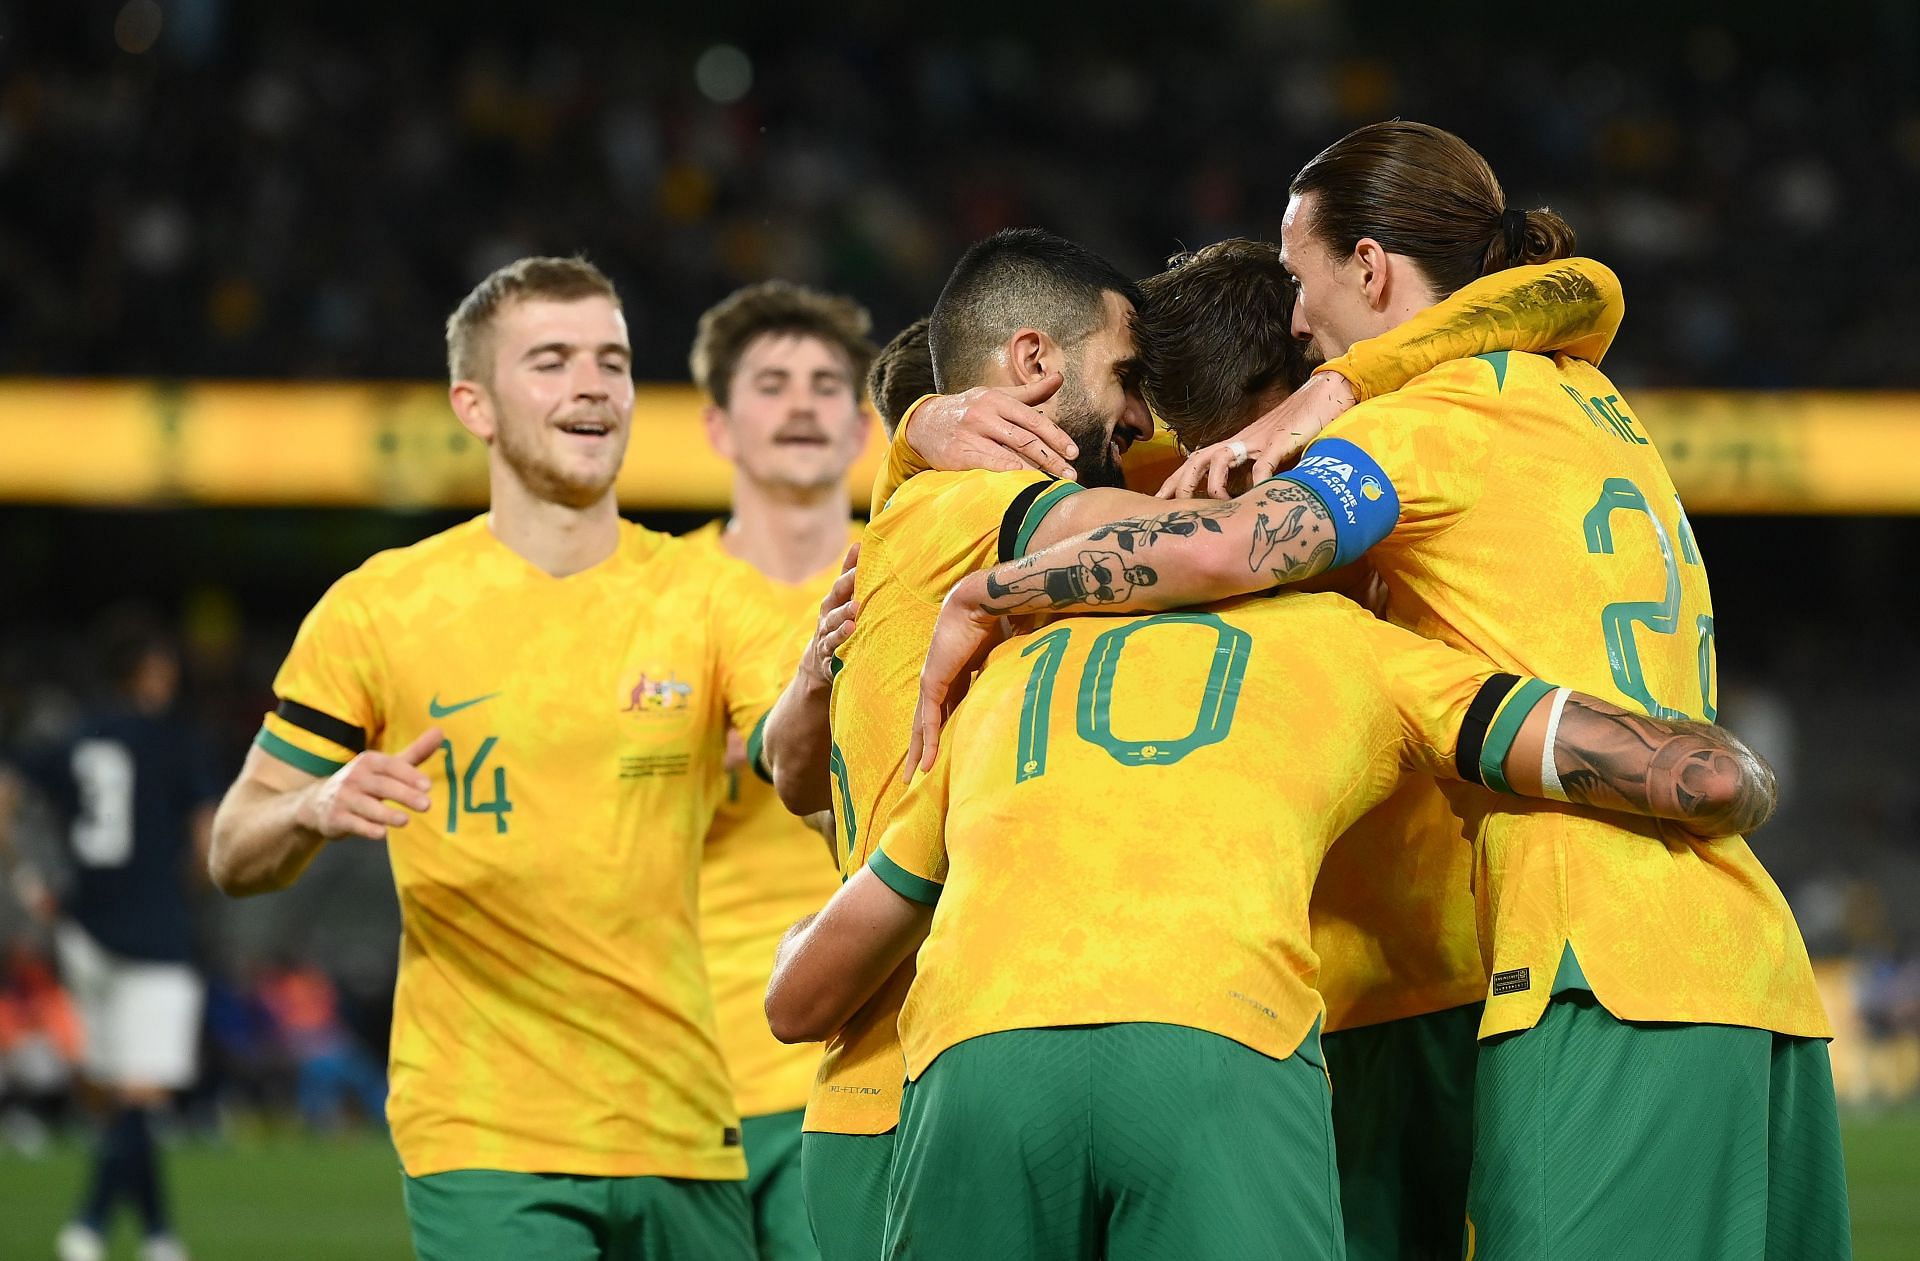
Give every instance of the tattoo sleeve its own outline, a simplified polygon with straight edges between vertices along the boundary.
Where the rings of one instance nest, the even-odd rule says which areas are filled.
[[[1333,516],[1319,496],[1294,481],[1278,481],[1252,489],[1238,499],[1112,522],[1023,559],[985,571],[987,598],[977,607],[993,615],[1051,613],[1100,608],[1116,612],[1173,608],[1225,599],[1309,578],[1332,566],[1337,549]]]
[[[1247,562],[1251,572],[1269,571],[1275,583],[1283,585],[1308,578],[1330,567],[1336,550],[1331,519],[1321,499],[1293,482],[1282,482],[1262,493]]]
[[[1765,760],[1725,729],[1706,723],[1661,720],[1630,712],[1593,697],[1575,693],[1570,696],[1561,720],[1552,756],[1568,801],[1678,821],[1701,835],[1716,836],[1750,833],[1773,815],[1777,792],[1774,773]]]

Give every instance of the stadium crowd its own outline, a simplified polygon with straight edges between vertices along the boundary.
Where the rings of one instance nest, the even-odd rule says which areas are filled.
[[[711,295],[771,274],[860,295],[885,329],[922,315],[963,244],[1005,224],[1040,223],[1101,249],[1138,276],[1181,246],[1276,231],[1288,171],[1353,123],[1400,114],[1472,133],[1524,205],[1552,204],[1625,279],[1631,328],[1608,365],[1623,386],[1883,387],[1920,384],[1898,327],[1879,317],[1920,283],[1920,255],[1891,249],[1866,269],[1850,265],[1856,241],[1899,239],[1920,186],[1915,26],[1899,5],[1837,7],[1817,28],[1766,26],[1761,5],[1729,28],[1614,6],[1605,25],[1550,59],[1525,52],[1526,22],[1441,29],[1415,6],[1373,6],[1364,20],[1330,5],[1193,6],[1168,28],[1128,9],[1065,5],[1067,38],[1049,48],[920,29],[934,20],[889,6],[832,28],[756,9],[727,43],[684,12],[619,22],[593,38],[463,9],[456,41],[359,6],[170,5],[155,31],[113,27],[111,4],[75,23],[61,6],[9,15],[0,68],[0,373],[421,378],[438,359],[443,297],[508,259],[565,244],[583,248],[619,283],[633,328],[639,379],[679,377],[685,333]]]

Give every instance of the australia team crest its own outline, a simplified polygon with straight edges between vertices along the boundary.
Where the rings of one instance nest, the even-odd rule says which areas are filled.
[[[678,679],[677,672],[670,670],[663,675],[644,671],[629,693],[628,701],[622,712],[646,716],[681,713],[690,708],[692,701],[692,685]]]

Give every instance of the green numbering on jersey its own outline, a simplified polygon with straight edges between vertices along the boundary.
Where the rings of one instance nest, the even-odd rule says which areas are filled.
[[[503,767],[493,766],[492,799],[484,803],[475,801],[475,782],[498,739],[489,735],[481,744],[462,775],[458,770],[458,759],[452,742],[444,739],[441,746],[448,784],[448,806],[447,829],[449,834],[457,833],[460,813],[493,815],[497,835],[509,831],[506,815],[512,812],[513,806],[507,794],[506,773]]]
[[[1075,729],[1082,740],[1100,747],[1123,766],[1172,765],[1197,749],[1225,741],[1234,719],[1239,691],[1250,657],[1251,635],[1210,613],[1178,612],[1140,618],[1101,633],[1092,644],[1077,692]],[[1147,740],[1121,739],[1113,732],[1110,705],[1119,663],[1132,636],[1148,627],[1201,625],[1214,630],[1217,639],[1199,710],[1192,729],[1183,736]],[[1023,696],[1016,754],[1016,783],[1046,774],[1051,702],[1060,665],[1071,635],[1071,627],[1062,627],[1035,640],[1022,653],[1037,657]]]
[[[843,859],[841,865],[843,883],[847,878],[847,872],[851,864],[857,836],[857,823],[853,804],[845,759],[836,742],[830,744],[830,769],[839,797],[839,808],[835,813],[836,826],[843,830],[845,839]]]
[[[1615,554],[1613,514],[1624,511],[1643,515],[1652,529],[1665,568],[1666,588],[1662,600],[1616,601],[1601,609],[1601,623],[1614,682],[1620,691],[1637,702],[1651,716],[1663,719],[1688,719],[1688,713],[1655,699],[1646,680],[1635,638],[1635,624],[1661,635],[1677,634],[1680,623],[1681,579],[1670,534],[1638,487],[1630,480],[1619,477],[1606,479],[1596,502],[1583,519],[1583,531],[1589,554]],[[1717,714],[1712,699],[1713,618],[1701,614],[1694,623],[1698,638],[1697,663],[1703,718],[1711,722]],[[1682,559],[1690,566],[1701,562],[1688,520],[1676,498]]]

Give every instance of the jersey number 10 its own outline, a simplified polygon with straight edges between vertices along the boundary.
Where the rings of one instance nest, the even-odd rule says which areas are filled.
[[[1171,612],[1140,618],[1100,633],[1093,641],[1079,683],[1075,709],[1077,736],[1103,750],[1125,767],[1172,765],[1196,750],[1225,740],[1233,722],[1240,687],[1250,657],[1251,635],[1208,612]],[[1216,643],[1195,722],[1187,734],[1151,739],[1123,739],[1115,734],[1111,720],[1111,700],[1119,663],[1133,636],[1150,628],[1182,625],[1205,626],[1216,634]],[[1024,649],[1021,656],[1036,658],[1023,695],[1016,754],[1016,784],[1046,774],[1052,701],[1057,677],[1074,628],[1063,626],[1036,639]]]

